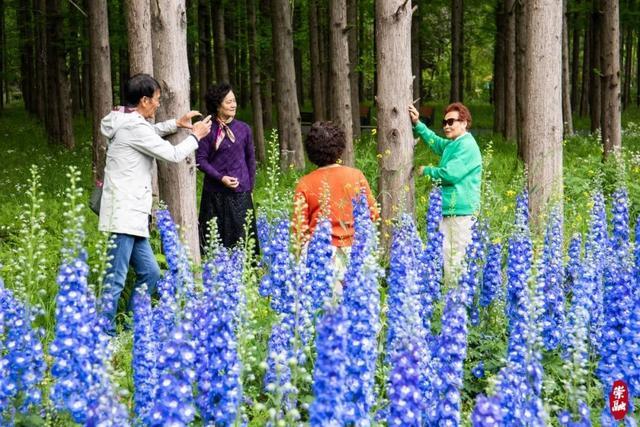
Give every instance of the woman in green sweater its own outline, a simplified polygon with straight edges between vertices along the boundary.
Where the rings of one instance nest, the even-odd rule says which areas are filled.
[[[420,175],[428,176],[439,183],[442,189],[442,202],[443,220],[440,228],[444,236],[444,266],[445,280],[453,280],[459,272],[466,249],[471,240],[471,229],[475,221],[475,215],[479,212],[482,169],[482,159],[480,150],[474,138],[467,130],[471,127],[472,119],[468,108],[461,103],[453,103],[446,107],[442,123],[446,139],[437,135],[419,120],[419,113],[413,105],[408,106],[415,136],[420,137],[433,152],[441,158],[438,166],[419,166]]]

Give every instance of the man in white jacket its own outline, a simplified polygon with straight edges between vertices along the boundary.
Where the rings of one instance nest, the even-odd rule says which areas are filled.
[[[126,82],[124,90],[124,107],[117,108],[102,119],[100,132],[109,139],[106,160],[103,191],[100,209],[99,230],[111,233],[115,244],[109,252],[111,258],[105,279],[101,305],[105,316],[109,322],[108,333],[115,334],[114,320],[120,295],[123,289],[129,265],[133,267],[136,274],[136,287],[146,284],[150,294],[162,275],[148,240],[149,236],[148,223],[152,205],[151,183],[153,158],[171,162],[180,162],[197,149],[199,140],[209,133],[211,125],[210,116],[192,125],[190,120],[201,113],[192,110],[180,118],[154,124],[148,121],[153,118],[160,103],[160,84],[148,74],[139,74],[132,77]],[[176,132],[178,127],[190,129],[191,134],[176,146],[161,137]]]

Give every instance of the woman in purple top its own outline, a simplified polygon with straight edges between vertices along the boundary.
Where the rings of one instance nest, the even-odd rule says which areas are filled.
[[[208,242],[209,229],[206,224],[215,216],[221,243],[227,248],[234,247],[243,236],[247,212],[251,211],[253,219],[249,229],[255,239],[257,235],[252,195],[255,180],[256,164],[251,128],[245,123],[235,119],[237,104],[232,88],[228,83],[221,83],[206,92],[205,99],[207,109],[214,119],[209,134],[200,140],[196,155],[197,167],[205,174],[200,206],[199,221],[200,247],[203,254]]]

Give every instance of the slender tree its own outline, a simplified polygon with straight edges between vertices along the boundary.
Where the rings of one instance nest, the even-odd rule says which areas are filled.
[[[300,171],[304,168],[304,155],[302,146],[301,123],[299,106],[296,95],[295,70],[293,56],[293,42],[291,4],[288,0],[273,0],[271,4],[271,10],[274,58],[278,124],[278,131],[280,143],[280,165],[283,170],[288,169],[291,165]]]
[[[156,116],[159,121],[177,117],[189,111],[189,77],[186,36],[186,9],[184,0],[154,0],[151,4],[152,37],[154,74],[161,86],[163,97]],[[186,241],[196,264],[200,261],[197,220],[196,197],[196,171],[195,158],[192,153],[185,161],[175,164],[169,164],[162,161],[158,162],[158,171],[161,199],[167,203],[176,223],[180,225]],[[186,132],[182,130],[167,138],[173,143],[177,143],[186,137]]]
[[[326,109],[325,104],[324,82],[322,72],[320,49],[321,42],[319,32],[318,12],[316,0],[309,0],[308,12],[309,14],[309,32],[310,54],[312,89],[311,89],[314,118],[316,121],[325,119],[325,113]]]
[[[589,97],[589,107],[591,123],[591,133],[596,132],[601,127],[601,114],[602,110],[601,91],[601,42],[602,38],[601,21],[601,12],[599,6],[600,0],[593,0],[590,24],[590,74]]]
[[[410,41],[412,12],[410,0],[387,0],[376,2],[376,56],[378,69],[377,102],[378,122],[377,143],[378,153],[382,154],[379,160],[379,195],[381,199],[382,221],[382,239],[385,247],[389,247],[391,232],[389,222],[403,209],[412,214],[414,210],[414,180],[412,174],[414,142],[412,136],[410,119],[407,110],[412,100],[411,45]]]
[[[525,68],[525,57],[527,54],[527,40],[529,36],[527,13],[524,2],[516,1],[516,95],[516,106],[517,128],[522,130],[525,125],[525,116],[527,107],[525,90],[527,71]],[[522,132],[518,132],[518,157],[524,161],[527,149],[527,140],[523,137]]]
[[[421,41],[420,38],[420,8],[417,8],[412,17],[411,32],[411,60],[413,79],[413,99],[417,99],[421,97],[420,93],[421,85],[420,50]]]
[[[251,98],[253,117],[253,133],[256,151],[257,160],[262,163],[266,160],[266,155],[261,95],[260,62],[260,57],[258,51],[257,25],[256,10],[257,6],[255,0],[247,0],[247,6],[248,24],[250,67],[251,81]]]
[[[32,12],[33,8],[31,2],[20,2],[17,6],[17,21],[20,37],[19,41],[20,45],[20,85],[26,110],[31,113],[35,113],[36,109],[34,97],[37,79],[33,77],[37,76],[34,64],[34,48],[35,44],[34,33],[34,25]]]
[[[493,66],[493,87],[491,99],[494,106],[494,120],[493,129],[494,133],[504,134],[505,120],[505,55],[506,57],[505,40],[506,36],[505,31],[505,15],[506,5],[504,0],[498,0],[495,10],[496,30]]]
[[[0,0],[0,111],[4,109],[5,103],[6,70],[6,47],[5,24],[5,7],[4,0]]]
[[[504,75],[504,134],[505,138],[512,140],[517,140],[517,114],[516,101],[517,97],[516,92],[517,73],[516,62],[516,46],[517,42],[516,25],[516,0],[505,0],[505,23],[504,27],[505,31],[504,52],[504,67],[505,71]]]
[[[633,32],[631,28],[627,28],[625,32],[626,32],[624,45],[625,56],[624,63],[624,72],[622,98],[622,108],[626,109],[629,103],[631,91],[631,75],[633,51]]]
[[[579,113],[582,118],[589,113],[590,85],[591,82],[590,77],[591,44],[590,25],[587,25],[585,32],[582,65],[582,80]]]
[[[604,155],[606,156],[621,149],[621,120],[620,55],[620,29],[619,6],[618,0],[602,0],[602,49],[601,54],[602,76],[602,104],[601,121],[602,139],[604,146]]]
[[[151,17],[150,4],[149,0],[125,0],[125,7],[127,23],[128,43],[130,74],[133,75],[141,73],[153,74],[153,63],[152,44],[151,37],[152,33],[151,26]]]
[[[450,102],[463,102],[463,92],[464,78],[463,72],[464,62],[463,31],[463,18],[464,14],[463,5],[463,0],[451,0],[451,79]]]
[[[198,0],[198,33],[199,37],[198,42],[198,102],[200,111],[205,111],[205,103],[204,99],[208,86],[213,82],[209,79],[211,75],[209,70],[212,66],[208,63],[211,57],[211,15],[210,2],[206,0]]]
[[[581,28],[579,28],[579,13],[576,11],[571,14],[571,24],[569,27],[572,33],[571,60],[571,76],[570,80],[571,88],[571,103],[572,111],[578,111],[579,107],[579,88],[580,90],[579,79],[580,53],[580,40]]]
[[[109,37],[107,0],[90,0],[88,4],[88,11],[90,43],[91,91],[93,142],[93,171],[95,180],[102,181],[104,177],[107,141],[100,131],[100,121],[111,109],[113,105],[112,91],[111,68]]]
[[[359,61],[358,42],[358,0],[347,0],[347,15],[348,33],[349,55],[349,76],[350,82],[351,104],[352,132],[354,141],[359,138],[361,133],[359,107],[359,75],[357,71],[357,65]]]
[[[347,7],[346,0],[330,0],[331,8],[331,51],[333,52],[331,66],[331,76],[333,93],[331,110],[333,122],[343,129],[345,133],[346,143],[346,147],[342,159],[345,165],[350,166],[354,166],[353,134],[352,130],[353,128],[351,102],[351,95],[349,71],[349,50],[347,32]]]
[[[563,135],[566,137],[573,135],[573,126],[571,100],[571,90],[569,62],[569,48],[568,25],[568,21],[566,11],[567,0],[563,0],[563,16],[562,39],[562,101],[563,123]]]
[[[212,5],[211,15],[213,20],[214,38],[214,52],[216,76],[218,82],[230,82],[230,76],[228,59],[226,47],[226,40],[224,15],[225,11],[224,2],[223,0],[216,0]]]
[[[528,23],[527,28],[526,67],[527,75],[525,87],[525,95],[527,102],[524,118],[523,138],[526,146],[525,159],[528,169],[528,184],[530,200],[530,209],[534,223],[540,223],[542,214],[553,195],[561,197],[562,193],[562,69],[562,4],[554,0],[530,0],[527,4],[526,14]]]

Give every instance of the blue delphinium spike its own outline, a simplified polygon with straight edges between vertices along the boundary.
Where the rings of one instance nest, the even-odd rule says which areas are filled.
[[[474,318],[477,318],[477,307],[475,303],[475,297],[479,283],[479,278],[480,264],[484,258],[485,248],[487,237],[486,226],[479,221],[475,221],[471,230],[472,235],[471,240],[465,251],[465,261],[463,270],[459,280],[459,285],[462,290],[461,298],[466,307],[473,313],[475,313]]]
[[[588,406],[583,402],[579,402],[578,410],[579,414],[577,419],[568,411],[561,411],[558,416],[558,421],[561,427],[591,427],[592,425],[590,418],[590,410]]]
[[[424,409],[420,386],[420,374],[419,370],[420,362],[420,345],[416,345],[411,341],[400,344],[391,356],[390,361],[392,367],[389,377],[388,393],[390,404],[387,420],[389,426],[417,427],[422,425],[422,414]]]
[[[556,349],[564,336],[565,318],[565,300],[562,285],[564,281],[562,258],[562,247],[563,243],[562,234],[562,219],[559,210],[556,206],[551,212],[548,222],[544,242],[543,258],[541,263],[542,269],[539,273],[539,280],[542,286],[544,302],[544,312],[541,319],[543,343],[548,351]]]
[[[30,312],[29,308],[16,298],[11,290],[6,289],[0,278],[0,425],[5,415],[12,419],[12,412],[26,413],[30,408],[40,404],[42,398],[39,386],[43,379],[46,368],[42,345],[36,332],[31,327],[34,317]],[[11,401],[20,395],[20,406],[16,408]]]
[[[503,298],[502,291],[502,245],[499,243],[492,243],[488,245],[487,257],[483,267],[482,284],[480,295],[479,303],[481,307],[488,307],[496,298]]]
[[[487,397],[483,395],[477,395],[476,402],[471,417],[471,422],[473,427],[498,427],[503,425],[503,417],[499,399],[496,397]]]
[[[139,419],[149,411],[155,399],[155,393],[157,385],[157,373],[156,369],[157,351],[157,337],[154,333],[152,321],[152,314],[151,299],[146,290],[143,286],[135,292],[133,309],[134,324],[132,364],[134,387],[134,411],[137,418]]]
[[[324,301],[332,296],[332,287],[334,278],[333,253],[331,242],[331,224],[329,220],[325,219],[321,219],[316,226],[308,247],[306,259],[306,283],[310,284],[312,308],[314,312],[322,308]]]
[[[346,371],[348,359],[347,354],[347,332],[348,322],[346,318],[346,309],[341,305],[334,308],[328,308],[320,320],[317,329],[317,355],[313,375],[313,392],[315,398],[309,409],[309,420],[311,426],[338,426],[347,425],[346,417],[345,398],[347,386],[346,381]]]
[[[271,249],[270,245],[271,241],[271,227],[268,219],[265,213],[261,211],[257,216],[256,220],[257,236],[262,255],[263,266],[268,266],[271,262]]]
[[[588,235],[585,241],[585,258],[592,253],[592,258],[596,265],[596,282],[592,294],[591,318],[589,330],[591,347],[595,353],[599,353],[602,341],[602,328],[604,320],[603,296],[604,290],[604,270],[608,241],[607,224],[604,198],[602,193],[596,192],[593,197],[593,205],[590,215],[590,222]]]
[[[270,297],[270,305],[277,313],[293,312],[292,308],[294,297],[295,286],[292,282],[293,260],[293,255],[289,252],[290,222],[286,219],[279,219],[275,224],[271,242],[269,245],[271,252],[271,265],[269,271],[263,277],[259,286],[260,295],[264,297]]]
[[[565,268],[565,279],[563,288],[565,295],[571,290],[577,281],[580,271],[582,238],[580,234],[575,234],[570,241],[568,249],[568,259]]]
[[[156,211],[158,227],[161,237],[163,250],[168,266],[169,270],[173,276],[173,286],[176,286],[178,295],[184,295],[191,300],[194,296],[194,279],[186,249],[182,243],[176,226],[168,210],[164,209]]]
[[[343,301],[348,318],[347,339],[348,345],[347,350],[346,385],[345,412],[347,416],[347,421],[356,425],[365,425],[369,420],[369,415],[376,401],[375,388],[375,379],[376,363],[378,355],[377,338],[381,328],[380,319],[380,297],[378,287],[378,280],[382,272],[379,266],[377,256],[377,237],[375,227],[371,220],[366,197],[362,195],[354,202],[355,222],[354,244],[352,248],[352,260],[345,275]]]
[[[422,271],[423,276],[421,279],[422,289],[420,290],[421,298],[421,316],[426,330],[430,330],[432,313],[436,302],[440,300],[440,285],[442,281],[443,257],[443,233],[438,229],[442,220],[442,202],[441,189],[438,187],[434,187],[431,192],[429,198],[429,207],[426,218],[427,230],[427,238],[425,250],[420,254],[421,262],[425,268]]]
[[[529,202],[528,191],[524,190],[524,191],[516,196],[515,220],[516,232],[524,233],[529,231]]]

